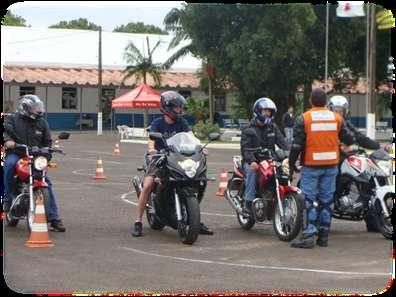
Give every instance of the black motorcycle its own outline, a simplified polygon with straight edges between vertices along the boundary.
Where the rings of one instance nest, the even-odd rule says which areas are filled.
[[[160,170],[159,176],[154,179],[154,185],[147,204],[146,205],[146,213],[148,222],[151,228],[155,230],[162,230],[166,225],[178,230],[178,234],[181,241],[186,244],[192,244],[197,240],[200,230],[200,210],[199,203],[202,199],[209,179],[206,177],[207,169],[206,157],[202,152],[206,145],[202,145],[200,141],[189,133],[184,132],[178,133],[166,140],[161,133],[151,132],[149,136],[151,140],[161,141],[165,144],[165,148],[159,154],[148,156],[155,159],[156,165]],[[139,177],[135,176],[132,181],[134,187],[139,198],[143,184],[143,180]],[[212,133],[209,137],[209,142],[218,138],[219,133]],[[146,171],[145,167],[139,167],[138,171]]]

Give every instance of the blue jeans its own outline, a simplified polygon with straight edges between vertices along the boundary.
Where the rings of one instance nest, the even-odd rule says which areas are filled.
[[[291,145],[293,138],[293,128],[285,127],[287,128],[284,128],[285,135],[286,141],[290,143]]]
[[[303,232],[304,235],[311,235],[318,232],[328,232],[330,228],[331,222],[332,212],[334,208],[333,199],[333,195],[335,191],[336,178],[338,171],[338,166],[333,166],[325,168],[316,168],[303,166],[301,173],[301,189],[305,196],[305,202],[306,220]]]
[[[12,179],[15,174],[15,165],[20,158],[20,157],[15,154],[10,154],[5,157],[4,164],[3,173],[4,195],[4,202],[9,202],[11,203],[14,198],[11,193],[11,183]],[[59,219],[58,208],[56,202],[54,193],[52,189],[52,185],[51,181],[47,175],[46,178],[46,182],[48,183],[48,187],[50,202],[50,207],[48,215],[48,220],[54,220]]]
[[[255,199],[256,193],[256,186],[257,172],[252,170],[251,169],[249,164],[248,163],[244,163],[243,167],[246,174],[245,185],[245,190],[244,197],[246,201],[252,201]]]

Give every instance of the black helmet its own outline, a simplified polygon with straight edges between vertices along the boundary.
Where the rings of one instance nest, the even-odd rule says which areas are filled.
[[[180,113],[174,111],[174,107],[179,107],[183,108],[186,103],[187,103],[185,98],[181,95],[178,93],[174,91],[166,91],[161,94],[160,110],[163,113],[172,119],[172,120],[177,121],[181,118],[182,114],[182,110]]]
[[[21,114],[27,117],[34,119],[36,119],[42,116],[44,111],[44,107],[43,103],[38,96],[31,94],[27,94],[19,98],[19,105],[17,111]]]

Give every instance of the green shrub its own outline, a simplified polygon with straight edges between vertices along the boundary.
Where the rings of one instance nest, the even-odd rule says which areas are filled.
[[[220,133],[220,128],[218,124],[214,124],[209,122],[199,121],[192,127],[192,130],[195,136],[200,139],[203,140],[209,139],[208,138],[209,134],[215,132]]]

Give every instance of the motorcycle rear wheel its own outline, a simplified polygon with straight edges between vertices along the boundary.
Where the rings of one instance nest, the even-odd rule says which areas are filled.
[[[149,201],[148,203],[150,207],[146,209],[146,212],[147,220],[151,229],[156,230],[161,230],[166,226],[160,222],[155,212],[154,203],[154,197],[151,192],[150,195]]]
[[[299,199],[302,199],[298,194],[294,193],[288,193],[282,200],[283,207],[285,220],[285,224],[282,224],[281,219],[279,208],[280,207],[276,206],[273,221],[273,227],[275,232],[280,240],[285,241],[290,241],[294,239],[298,234],[302,226],[302,201]]]
[[[49,220],[48,218],[50,206],[50,197],[49,192],[47,188],[39,188],[33,190],[33,198],[34,202],[33,213],[30,213],[30,206],[29,206],[26,220],[28,232],[31,233],[32,228],[34,220],[36,208],[36,202],[38,197],[42,196],[44,201],[44,206],[46,218],[47,223]]]
[[[377,223],[379,230],[386,239],[388,239],[392,240],[394,237],[394,232],[391,220],[392,216],[393,202],[393,195],[395,194],[389,193],[385,195],[384,200],[390,213],[389,217],[385,217],[385,215],[380,204],[380,201],[376,200],[375,205],[374,204],[376,215]]]
[[[180,239],[182,243],[187,244],[193,244],[197,240],[200,230],[200,209],[198,199],[195,197],[187,197],[181,201],[180,201],[182,213],[182,221],[178,221],[178,234]]]

